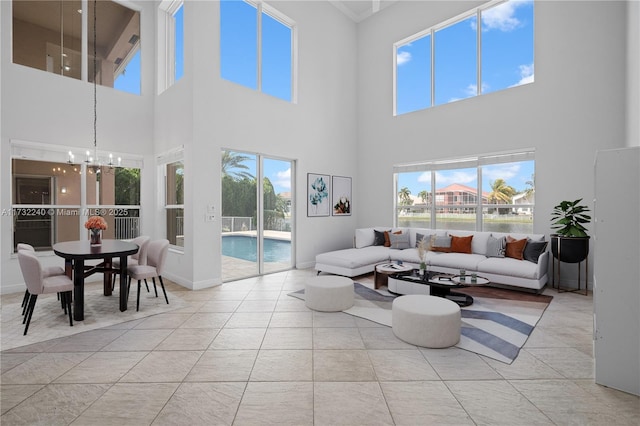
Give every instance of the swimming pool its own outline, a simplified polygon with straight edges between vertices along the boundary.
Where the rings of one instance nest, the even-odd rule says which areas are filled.
[[[254,262],[257,261],[257,237],[241,235],[230,235],[226,236],[222,235],[222,255],[228,256]],[[276,239],[264,238],[264,262],[291,262],[291,242],[286,240],[280,240]]]

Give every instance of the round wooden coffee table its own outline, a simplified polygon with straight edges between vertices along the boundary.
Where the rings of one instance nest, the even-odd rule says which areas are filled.
[[[386,262],[378,265],[374,269],[374,288],[377,289],[381,286],[388,286],[388,278],[390,275],[399,274],[397,275],[410,274],[412,271],[414,267],[403,264],[399,264],[391,262]]]

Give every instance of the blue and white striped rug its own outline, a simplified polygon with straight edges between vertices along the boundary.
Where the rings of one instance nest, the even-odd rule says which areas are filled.
[[[474,352],[508,364],[512,363],[515,359],[552,299],[552,296],[540,295],[487,287],[480,288],[467,288],[460,291],[474,296],[474,303],[461,309],[462,319],[461,338],[456,347]],[[343,312],[388,326],[391,326],[391,307],[395,296],[383,294],[359,283],[355,283],[355,306]],[[304,290],[288,294],[304,300]]]

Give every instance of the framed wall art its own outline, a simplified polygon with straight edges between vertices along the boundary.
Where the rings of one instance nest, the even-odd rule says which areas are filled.
[[[329,216],[331,202],[329,197],[330,185],[330,175],[308,173],[307,191],[308,195],[307,200],[307,216],[310,217]]]
[[[335,216],[344,216],[351,215],[352,211],[352,180],[350,177],[334,176],[332,178],[332,214]]]

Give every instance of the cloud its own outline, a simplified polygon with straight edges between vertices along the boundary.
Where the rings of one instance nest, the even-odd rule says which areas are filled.
[[[483,170],[483,182],[490,183],[488,182],[494,181],[499,178],[503,179],[507,184],[513,184],[509,180],[517,176],[520,170],[520,164],[516,163],[509,163],[505,164],[492,166],[484,166],[482,170]]]
[[[417,181],[420,183],[430,183],[431,181],[431,172],[429,171],[427,172],[422,173],[418,176]]]
[[[482,19],[483,31],[487,31],[495,29],[505,32],[509,32],[521,26],[522,22],[514,16],[516,8],[530,2],[524,1],[509,1],[483,11],[482,14]],[[476,22],[472,23],[472,28],[475,29]]]
[[[519,65],[520,80],[515,84],[509,87],[514,87],[525,84],[532,83],[534,80],[534,67],[533,63],[528,65]]]
[[[397,65],[399,66],[404,64],[410,61],[412,56],[410,52],[406,51],[399,51],[397,54]]]
[[[286,169],[288,170],[280,171],[276,172],[274,181],[271,183],[276,187],[280,187],[286,189],[291,189],[291,168]]]
[[[439,188],[455,183],[462,184],[466,184],[473,183],[477,181],[477,173],[475,170],[471,172],[456,171],[452,173],[443,174],[440,172],[436,172],[436,183]]]
[[[477,85],[475,84],[469,84],[465,90],[464,92],[468,97],[477,95]],[[489,85],[483,81],[481,89],[481,93],[485,93],[489,88]]]

